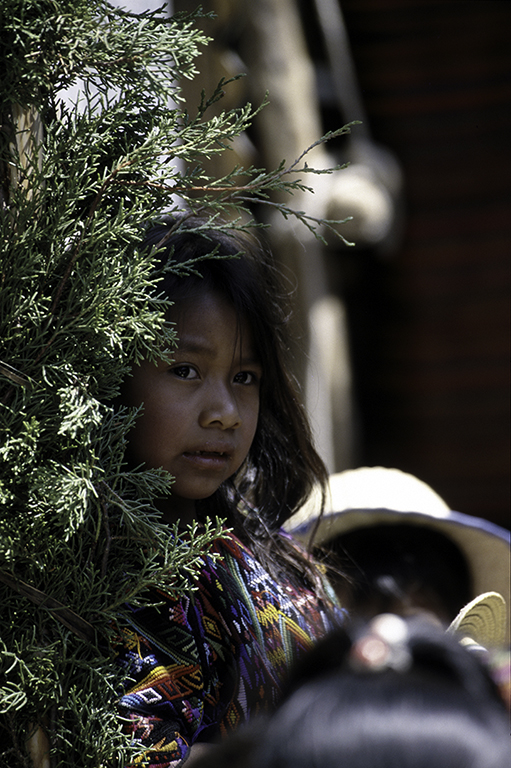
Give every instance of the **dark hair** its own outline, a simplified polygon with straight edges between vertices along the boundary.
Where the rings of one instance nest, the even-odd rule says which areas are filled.
[[[307,498],[316,483],[324,487],[327,479],[326,470],[312,443],[310,428],[294,382],[288,370],[287,312],[288,298],[282,288],[279,273],[271,256],[253,236],[222,226],[218,229],[208,228],[206,220],[190,216],[177,219],[165,217],[148,229],[143,245],[144,249],[157,248],[160,269],[172,263],[172,271],[164,271],[157,288],[174,302],[210,291],[218,292],[233,305],[240,324],[243,319],[250,328],[255,349],[263,367],[260,395],[260,411],[256,433],[247,458],[234,477],[223,483],[212,497],[197,503],[198,514],[216,515],[226,518],[228,522],[275,576],[281,566],[295,577],[306,572],[310,578],[316,578],[316,571],[295,547],[278,534],[282,525]],[[240,512],[240,502],[246,501],[244,512]]]
[[[328,544],[328,548],[336,555],[345,577],[338,587],[345,592],[344,598],[349,611],[367,617],[385,612],[399,612],[398,607],[405,610],[418,606],[430,609],[447,623],[451,622],[462,608],[472,599],[472,580],[468,563],[460,548],[445,534],[424,525],[402,523],[392,524],[382,524],[360,527],[341,534]]]
[[[477,657],[430,623],[408,621],[407,651],[410,655],[409,666],[400,670],[387,667],[379,671],[357,668],[353,662],[354,641],[341,629],[320,641],[294,674],[287,696],[271,719],[255,724],[237,737],[238,752],[247,756],[235,764],[242,768],[426,768],[505,768],[509,763],[508,713],[489,674]],[[197,768],[210,768],[221,765],[222,744],[212,755],[216,761],[201,760]]]

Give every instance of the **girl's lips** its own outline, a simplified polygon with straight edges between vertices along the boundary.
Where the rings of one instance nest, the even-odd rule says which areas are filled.
[[[226,464],[230,461],[230,454],[226,451],[198,450],[196,451],[187,451],[183,453],[184,458],[198,467],[209,468],[224,468]]]
[[[194,456],[208,456],[225,457],[229,454],[225,451],[198,450],[198,451],[189,452],[185,452],[185,455]]]

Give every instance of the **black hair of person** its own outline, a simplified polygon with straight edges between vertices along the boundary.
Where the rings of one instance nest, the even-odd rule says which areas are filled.
[[[354,613],[367,616],[387,612],[397,612],[397,605],[405,610],[414,606],[428,608],[449,623],[472,598],[472,580],[468,562],[457,544],[441,532],[427,526],[403,523],[367,525],[344,533],[324,546],[334,553],[341,566],[348,595],[346,599]]]
[[[403,768],[506,768],[509,764],[509,739],[508,712],[495,684],[480,659],[430,621],[407,619],[408,635],[405,645],[410,658],[408,664],[401,668],[369,669],[354,665],[353,649],[368,627],[348,633],[342,628],[330,633],[302,658],[291,674],[286,693],[274,715],[251,724],[234,736],[230,744],[225,742],[197,764],[197,768],[219,768],[227,764],[243,768]],[[221,762],[228,752],[233,758],[231,762]]]
[[[312,562],[278,533],[282,525],[306,500],[315,484],[325,487],[327,479],[325,466],[313,446],[310,428],[293,379],[288,368],[287,314],[288,298],[281,284],[281,277],[272,257],[254,237],[240,231],[207,229],[204,220],[189,215],[178,219],[163,217],[148,229],[142,247],[146,250],[157,248],[160,269],[168,263],[183,265],[182,276],[167,271],[157,285],[157,292],[162,292],[173,302],[196,297],[208,291],[217,292],[234,307],[240,328],[244,319],[250,329],[255,350],[263,368],[260,390],[260,412],[255,436],[247,458],[234,477],[223,483],[213,496],[196,503],[198,516],[222,516],[275,578],[283,568],[294,579],[305,572],[317,586],[318,572]],[[185,264],[198,258],[191,271]],[[244,500],[248,503],[241,513],[239,504]],[[201,232],[189,230],[201,226]]]
[[[282,705],[265,730],[262,749],[257,749],[254,765],[263,765],[268,768],[396,768],[505,768],[509,763],[508,717],[505,706],[488,674],[478,659],[455,640],[441,632],[412,629],[408,645],[412,660],[410,670],[356,671],[349,667],[349,653],[341,657],[343,663],[333,670],[302,684]]]

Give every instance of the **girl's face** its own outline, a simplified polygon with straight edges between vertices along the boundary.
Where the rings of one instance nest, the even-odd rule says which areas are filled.
[[[144,405],[143,411],[130,435],[130,454],[137,463],[144,462],[147,468],[164,468],[175,477],[172,496],[164,510],[164,518],[170,522],[180,518],[182,523],[191,522],[194,516],[194,500],[210,497],[223,482],[237,471],[246,457],[254,437],[258,421],[260,381],[262,374],[261,362],[255,356],[250,330],[244,321],[240,323],[231,304],[213,291],[179,302],[179,312],[174,309],[169,317],[177,324],[178,348],[171,364],[161,361],[156,365],[145,360],[133,370],[125,385],[123,402],[130,406]]]

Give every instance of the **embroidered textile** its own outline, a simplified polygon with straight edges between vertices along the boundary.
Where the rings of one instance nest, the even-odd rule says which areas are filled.
[[[120,660],[127,668],[134,683],[121,699],[121,713],[131,719],[134,737],[148,750],[137,766],[173,768],[179,766],[195,741],[211,741],[232,731],[249,718],[272,709],[278,698],[282,681],[289,666],[332,626],[327,612],[311,590],[296,588],[284,579],[278,585],[235,535],[214,542],[212,550],[221,554],[221,559],[214,561],[206,554],[196,590],[178,598],[159,591],[156,598],[162,606],[132,610],[131,629],[125,636]]]

